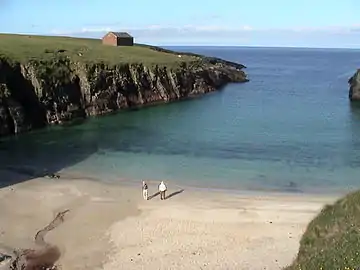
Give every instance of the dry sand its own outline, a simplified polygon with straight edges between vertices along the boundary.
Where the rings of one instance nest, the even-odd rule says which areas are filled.
[[[47,241],[58,244],[64,253],[59,263],[65,270],[82,269],[126,270],[137,269],[157,270],[162,269],[280,269],[291,262],[297,252],[300,238],[308,223],[326,203],[331,203],[338,198],[331,196],[319,196],[284,194],[239,194],[209,191],[191,191],[187,189],[162,202],[158,196],[148,201],[141,200],[141,181],[138,189],[127,185],[111,185],[82,180],[67,180],[62,178],[57,180],[37,179],[0,189],[0,244],[12,247],[32,247],[35,232],[51,221],[58,210],[70,209],[70,213],[63,224],[48,235]],[[180,188],[169,185],[169,194],[179,191]],[[149,186],[150,195],[156,191],[156,182]]]

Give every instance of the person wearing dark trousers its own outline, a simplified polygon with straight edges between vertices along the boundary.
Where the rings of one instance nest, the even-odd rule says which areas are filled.
[[[161,183],[159,185],[160,198],[161,200],[165,200],[166,198],[166,192],[167,188],[164,182],[162,180]]]

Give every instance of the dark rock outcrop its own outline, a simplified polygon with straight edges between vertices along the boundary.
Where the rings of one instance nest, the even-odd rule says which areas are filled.
[[[354,75],[350,78],[348,82],[350,86],[349,95],[349,99],[352,101],[359,101],[360,99],[360,69],[358,69]]]
[[[26,64],[22,64],[0,57],[0,136],[20,133],[52,124],[64,123],[79,118],[85,118],[89,116],[100,115],[116,111],[121,109],[168,102],[189,98],[219,89],[231,82],[247,82],[246,74],[242,71],[243,65],[214,58],[202,58],[197,62],[184,63],[177,67],[155,66],[145,66],[141,64],[128,64],[122,63],[114,66],[110,66],[103,63],[96,63],[90,64],[75,62],[68,58],[60,56],[51,60],[34,60]]]

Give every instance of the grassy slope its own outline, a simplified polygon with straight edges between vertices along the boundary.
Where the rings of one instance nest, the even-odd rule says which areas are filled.
[[[0,57],[4,56],[20,62],[26,62],[32,59],[48,60],[54,57],[54,55],[65,55],[76,61],[93,63],[98,62],[104,62],[110,64],[131,63],[155,64],[172,66],[183,62],[196,61],[198,57],[183,55],[180,59],[176,54],[157,51],[150,47],[137,45],[129,47],[117,47],[102,45],[101,40],[97,39],[92,39],[65,37],[39,36],[20,35],[8,34],[0,34]],[[62,53],[58,53],[58,50],[67,50]]]
[[[301,269],[305,270],[322,269],[326,270],[339,269],[343,270],[348,269],[360,269],[360,240],[360,191],[348,195],[331,206],[326,206],[321,212],[309,225],[301,240],[299,252],[297,257],[293,264],[285,270],[297,270]]]

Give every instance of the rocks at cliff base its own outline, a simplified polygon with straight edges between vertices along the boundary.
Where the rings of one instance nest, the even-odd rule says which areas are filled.
[[[4,254],[0,253],[0,263],[7,260],[10,260],[12,257],[9,255]]]
[[[230,82],[248,82],[246,75],[242,70],[243,65],[218,59],[206,59],[195,62],[183,63],[179,66],[175,67],[124,63],[110,66],[103,63],[86,63],[74,62],[70,59],[60,56],[51,60],[34,60],[26,64],[10,62],[7,58],[0,59],[0,136],[20,133],[51,124],[63,123],[96,115],[101,115],[122,109],[169,102],[204,94],[219,89]]]
[[[350,78],[348,82],[350,86],[349,95],[349,99],[352,101],[359,101],[360,99],[360,69],[358,69],[354,75]]]

